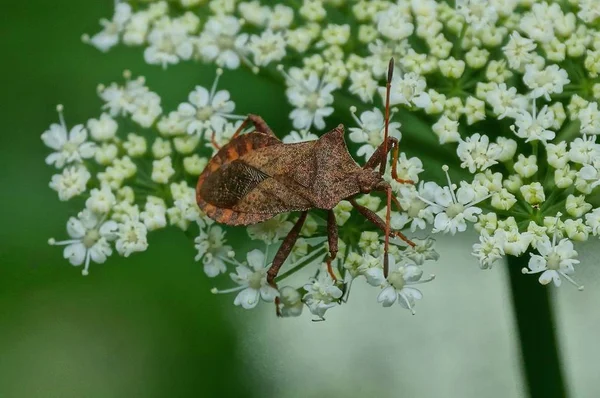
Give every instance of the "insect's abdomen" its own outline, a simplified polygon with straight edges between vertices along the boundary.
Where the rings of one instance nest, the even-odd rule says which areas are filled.
[[[218,222],[231,225],[245,225],[260,222],[273,216],[268,214],[260,214],[242,213],[231,208],[246,194],[251,191],[252,186],[258,184],[265,176],[250,169],[242,164],[232,166],[239,157],[256,149],[274,145],[281,145],[280,141],[274,136],[255,132],[243,135],[236,138],[219,150],[209,162],[199,177],[196,189],[196,200],[199,208],[211,218]],[[228,182],[228,178],[233,179]]]

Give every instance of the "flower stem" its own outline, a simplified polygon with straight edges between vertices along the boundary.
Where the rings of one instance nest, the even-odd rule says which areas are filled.
[[[563,375],[558,343],[555,333],[555,328],[548,287],[540,285],[536,277],[529,277],[522,274],[521,269],[527,266],[529,257],[525,255],[520,257],[508,256],[508,269],[510,281],[515,319],[518,327],[522,366],[528,391],[530,397],[542,397],[549,398],[567,397],[566,385]]]

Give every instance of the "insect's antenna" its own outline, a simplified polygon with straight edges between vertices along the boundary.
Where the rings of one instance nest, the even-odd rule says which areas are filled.
[[[388,69],[386,89],[385,113],[384,132],[384,160],[380,167],[382,176],[385,172],[387,162],[388,146],[388,135],[390,112],[390,99],[391,83],[393,75],[394,67],[394,58],[391,58],[388,65]]]

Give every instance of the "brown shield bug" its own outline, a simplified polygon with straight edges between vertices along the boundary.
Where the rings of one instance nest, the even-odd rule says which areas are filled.
[[[400,238],[410,245],[415,245],[399,231],[390,231],[391,202],[399,205],[388,182],[383,179],[389,151],[393,150],[392,177],[398,182],[413,183],[398,178],[396,168],[399,151],[398,140],[388,136],[390,88],[394,64],[392,59],[389,64],[387,80],[384,140],[363,167],[358,166],[349,153],[344,139],[344,128],[342,124],[315,140],[287,145],[280,141],[260,116],[249,115],[236,132],[229,143],[218,150],[199,177],[196,189],[196,198],[199,208],[217,222],[229,225],[246,225],[264,221],[280,213],[300,211],[301,215],[280,246],[267,273],[267,282],[276,288],[275,279],[279,270],[290,253],[298,237],[309,210],[315,208],[328,210],[327,229],[328,233],[329,253],[327,260],[328,270],[334,280],[336,279],[330,264],[338,252],[338,232],[333,208],[342,200],[348,200],[356,210],[385,233],[384,258],[384,276],[388,274],[388,252],[390,235]],[[385,192],[387,196],[387,209],[385,221],[372,211],[356,202],[354,198],[359,194],[375,191]],[[250,122],[254,124],[254,131],[240,135],[244,128]]]

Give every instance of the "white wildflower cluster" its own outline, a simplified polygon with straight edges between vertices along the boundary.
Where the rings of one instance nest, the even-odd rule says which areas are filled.
[[[143,78],[132,79],[130,72],[126,71],[124,84],[99,85],[98,93],[103,102],[101,116],[69,130],[64,119],[62,106],[58,107],[60,123],[51,125],[41,138],[53,152],[45,160],[63,172],[52,177],[50,187],[56,190],[61,200],[71,200],[84,204],[84,209],[66,223],[69,239],[63,241],[49,240],[51,245],[65,245],[64,256],[74,265],[84,265],[83,274],[87,276],[91,262],[102,263],[115,251],[125,257],[148,248],[147,233],[171,225],[195,234],[196,261],[202,262],[207,277],[216,277],[234,267],[236,272],[229,275],[239,287],[216,292],[238,292],[234,304],[253,309],[260,300],[277,301],[280,313],[285,316],[298,316],[306,305],[316,317],[323,318],[326,310],[346,301],[352,280],[363,274],[369,283],[382,289],[378,299],[386,307],[396,302],[412,311],[420,292],[410,285],[423,282],[419,266],[426,260],[438,258],[431,241],[417,242],[414,248],[393,240],[390,252],[390,273],[387,279],[383,275],[383,243],[380,232],[364,232],[357,244],[346,249],[347,232],[341,231],[340,250],[329,271],[323,262],[327,255],[326,232],[316,218],[309,216],[282,272],[282,276],[290,275],[310,264],[324,264],[316,276],[294,288],[288,285],[278,290],[267,282],[267,270],[282,239],[286,237],[294,225],[287,214],[278,215],[264,222],[248,226],[246,231],[250,239],[264,243],[266,250],[254,249],[248,253],[244,262],[238,261],[226,233],[232,228],[216,223],[201,212],[196,203],[195,188],[196,179],[215,152],[231,138],[240,125],[240,116],[234,114],[235,106],[227,90],[218,90],[218,81],[223,72],[220,68],[211,89],[196,86],[185,101],[171,112],[163,113],[160,96],[147,87]],[[345,200],[335,208],[338,226],[360,224],[364,221]],[[416,158],[407,159],[403,153],[398,163],[400,176],[417,180],[423,164]],[[282,140],[290,143],[319,138],[305,130],[292,132]],[[381,201],[377,196],[365,196],[358,203],[373,211],[379,210]],[[382,112],[376,108],[371,112],[376,123],[383,123]],[[123,126],[139,126],[139,130],[125,133]],[[399,123],[391,123],[391,132],[398,133]],[[401,214],[392,212],[394,220],[403,218]],[[367,123],[373,123],[368,116],[362,118]],[[359,265],[355,256],[362,258]]]
[[[223,250],[226,256],[231,248],[223,245],[224,235],[218,227],[200,213],[195,200],[195,181],[215,149],[211,144],[201,146],[204,130],[209,129],[219,137],[230,124],[225,118],[234,107],[227,91],[216,91],[217,78],[211,91],[199,86],[189,95],[189,100],[167,115],[163,114],[160,96],[147,87],[143,78],[132,79],[130,72],[126,71],[124,84],[99,85],[98,93],[103,102],[101,116],[69,129],[63,116],[63,107],[58,105],[59,121],[42,134],[42,141],[53,151],[46,159],[46,163],[59,171],[51,178],[50,187],[56,191],[61,201],[71,200],[85,207],[75,217],[71,217],[66,225],[69,239],[62,241],[50,240],[51,245],[65,245],[64,256],[74,265],[84,265],[83,274],[88,275],[90,263],[104,263],[114,250],[124,257],[148,249],[147,233],[171,225],[186,230],[193,224],[200,228],[197,246],[207,274],[213,276],[223,271],[219,258]],[[139,126],[138,132],[124,131],[123,126]],[[149,135],[148,129],[154,131],[153,137]]]
[[[414,285],[432,280],[433,275],[422,279],[424,262],[438,259],[433,238],[411,239],[414,246],[399,239],[398,231],[454,235],[473,226],[480,235],[472,251],[483,270],[507,256],[523,257],[529,262],[524,274],[539,274],[540,284],[571,282],[577,261],[576,243],[600,236],[599,189],[600,181],[600,112],[597,101],[600,97],[600,10],[595,1],[469,0],[445,1],[423,0],[303,0],[292,3],[229,0],[117,1],[112,19],[101,20],[102,31],[83,40],[105,52],[117,44],[143,47],[146,62],[164,67],[184,61],[211,63],[219,68],[212,88],[196,87],[176,109],[163,113],[160,97],[147,88],[143,79],[126,78],[125,83],[99,87],[105,113],[68,131],[62,117],[41,137],[53,152],[46,163],[62,170],[49,183],[62,200],[85,198],[85,210],[69,221],[65,255],[74,264],[102,263],[115,249],[121,256],[147,249],[146,232],[172,224],[184,230],[197,225],[196,257],[210,278],[229,272],[236,288],[214,292],[238,292],[234,304],[253,309],[260,300],[275,301],[282,316],[299,316],[305,306],[318,318],[347,299],[353,280],[359,278],[380,289],[376,299],[385,307],[396,303],[412,312],[421,293]],[[223,69],[248,68],[259,76],[281,81],[291,108],[289,133],[281,141],[289,143],[315,139],[334,124],[346,122],[351,153],[366,162],[384,141],[386,81],[390,58],[397,59],[391,86],[389,135],[401,141],[401,149],[420,154],[420,158],[400,152],[384,174],[397,198],[390,215],[393,237],[388,255],[389,273],[383,276],[384,244],[381,230],[366,230],[364,216],[344,200],[334,210],[339,228],[339,252],[327,267],[326,221],[319,212],[309,214],[300,237],[276,280],[279,290],[267,282],[267,272],[277,249],[296,221],[294,215],[284,214],[245,229],[251,241],[264,247],[236,256],[237,247],[226,235],[233,229],[213,222],[199,212],[194,196],[195,180],[214,153],[231,139],[242,120],[228,91],[217,89]],[[386,220],[388,209],[380,194],[356,197],[358,205]],[[309,264],[317,268],[312,279],[291,285],[291,277]],[[123,119],[131,119],[141,130],[124,133],[120,127]],[[331,120],[335,110],[345,112],[350,109],[347,120]],[[439,171],[436,181],[423,181],[424,163],[432,177]]]

